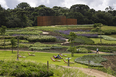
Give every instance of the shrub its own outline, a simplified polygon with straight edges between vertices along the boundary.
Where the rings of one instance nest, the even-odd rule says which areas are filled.
[[[102,30],[106,36],[107,35],[116,34],[116,30]]]
[[[0,69],[1,67],[0,71],[1,69],[0,74],[2,76],[8,76],[23,77],[46,77],[53,76],[53,73],[51,69],[50,68],[48,72],[47,70],[47,66],[44,64],[40,64],[29,62],[25,63],[27,62],[13,61],[9,61],[5,62],[0,62]]]
[[[99,28],[95,28],[90,30],[92,31],[90,32],[99,32],[100,31]]]
[[[56,37],[52,36],[47,36],[43,35],[45,36],[39,35],[41,36],[31,36],[26,39],[30,42],[55,42],[56,41]]]
[[[90,53],[93,52],[85,48],[78,48],[76,52],[77,53]]]

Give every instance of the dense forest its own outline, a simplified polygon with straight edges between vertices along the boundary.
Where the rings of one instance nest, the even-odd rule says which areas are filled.
[[[0,26],[2,26],[2,25],[7,27],[8,28],[23,27],[21,28],[28,26],[37,26],[37,17],[40,16],[66,16],[68,18],[73,18],[77,19],[77,24],[89,24],[100,23],[111,26],[116,26],[116,10],[115,10],[111,7],[106,7],[105,11],[97,10],[99,11],[97,11],[93,9],[89,9],[91,8],[87,5],[81,4],[77,4],[73,5],[69,8],[63,7],[55,6],[51,8],[49,7],[44,6],[46,5],[40,5],[37,7],[31,7],[28,3],[24,2],[21,3],[20,3],[13,9],[4,9],[0,4]]]

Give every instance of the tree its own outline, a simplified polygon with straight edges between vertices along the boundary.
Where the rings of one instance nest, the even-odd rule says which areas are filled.
[[[44,5],[39,5],[38,7],[43,8],[47,7]]]
[[[2,26],[0,31],[2,36],[3,34],[4,36],[4,50],[5,48],[5,35],[7,27],[6,26]]]
[[[101,27],[104,25],[100,23],[96,23],[92,26],[97,29],[95,30],[98,32],[100,32],[100,41],[102,44],[101,32]]]
[[[74,47],[74,41],[77,36],[74,32],[70,32],[69,36],[69,40],[67,41],[69,41],[71,45],[70,45],[69,50],[71,53],[72,58],[74,55],[73,55],[76,50],[76,47]]]
[[[0,7],[0,28],[2,25],[6,25],[7,20],[6,15],[6,10],[1,7],[1,4]]]
[[[80,4],[75,4],[77,5],[72,5],[70,9],[71,12],[79,12],[83,14],[83,15],[90,9],[88,5]]]
[[[1,30],[1,35],[5,35],[7,27],[2,25]]]
[[[27,21],[28,19],[26,15],[25,15],[27,12],[23,10],[19,10],[18,12],[17,10],[18,17],[21,21],[22,25],[22,28],[27,26]]]
[[[18,3],[17,8],[22,9],[24,9],[31,6],[27,3],[25,2],[23,2],[19,4]]]
[[[47,7],[39,9],[39,15],[42,16],[54,16],[55,15],[55,11],[53,9]]]
[[[113,11],[115,9],[113,7],[109,6],[110,7],[106,7],[105,10],[108,11]]]
[[[78,24],[83,24],[84,22],[84,16],[79,12],[69,12],[69,15],[68,13],[67,18],[73,18],[77,19]]]
[[[13,37],[11,40],[12,50],[12,54],[13,52],[13,47],[17,46],[16,45],[16,41]]]

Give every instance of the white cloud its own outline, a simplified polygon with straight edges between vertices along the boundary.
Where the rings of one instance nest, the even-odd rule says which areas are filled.
[[[7,4],[6,4],[5,0],[1,0],[0,3],[3,8],[8,8]]]
[[[96,10],[105,10],[106,7],[110,6],[114,8],[115,10],[116,8],[116,1],[114,0],[0,0],[0,5],[1,3],[2,7],[6,8],[10,7],[8,8],[15,8],[19,3],[24,2],[28,2],[26,3],[30,4],[31,7],[36,7],[40,5],[44,5],[48,7],[52,7],[51,8],[54,6],[58,6],[70,8],[72,5],[79,4],[83,4],[87,5],[91,8],[95,9]]]
[[[65,7],[69,8],[73,5],[78,4],[85,4],[85,2],[81,0],[76,1],[78,0],[64,0],[64,2],[62,4],[63,7]]]

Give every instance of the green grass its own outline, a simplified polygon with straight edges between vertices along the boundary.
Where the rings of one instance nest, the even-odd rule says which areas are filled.
[[[101,36],[103,39],[111,41],[116,41],[116,38],[114,38],[110,36],[105,35],[101,35]],[[100,35],[98,36],[99,38],[100,36]]]
[[[111,41],[103,39],[102,40],[102,44],[116,44],[116,41]],[[95,44],[100,43],[101,43],[100,40],[100,38],[89,38],[94,41]]]
[[[94,26],[92,25],[61,25],[57,26],[41,26],[31,27],[27,27],[27,29],[35,29],[47,31],[51,31],[62,30],[74,29],[79,28],[90,28]]]
[[[76,32],[73,33],[77,34],[100,34],[97,32],[85,32],[80,31]]]
[[[116,38],[116,35],[107,35],[114,38]]]
[[[26,62],[24,61],[28,62],[26,61],[31,61],[36,63],[40,63],[47,64],[47,61],[49,61],[50,67],[51,68],[53,69],[54,74],[55,75],[50,77],[63,77],[61,76],[68,77],[91,77],[86,75],[80,71],[73,69],[63,68],[59,66],[66,66],[69,64],[64,63],[62,59],[61,58],[61,62],[54,62],[49,58],[53,56],[53,55],[57,55],[59,53],[54,53],[40,52],[36,52],[32,51],[34,52],[29,51],[19,51],[19,54],[23,56],[26,56],[26,58],[19,58],[19,61]],[[11,51],[7,51],[1,50],[0,53],[1,54],[0,59],[1,60],[7,61],[11,60],[15,61],[13,60],[17,61],[17,51],[15,51],[12,53]],[[61,57],[64,58],[66,61],[67,59],[65,58],[69,57],[71,58],[70,61],[73,62],[74,62],[75,59],[81,57],[85,55],[89,55],[87,54],[76,54],[75,52],[74,57],[73,56],[72,58],[70,53],[64,53],[63,54],[68,56],[66,57]],[[75,64],[70,64],[70,66],[77,67],[88,68],[88,66],[86,65],[81,64],[77,63],[73,63]],[[36,55],[34,56],[30,56],[29,57],[28,52],[32,53],[30,54],[34,53]],[[89,54],[92,55],[94,54]],[[73,75],[72,73],[73,71]]]
[[[53,64],[63,66],[67,66],[67,64],[63,62],[62,58],[61,61],[62,62],[53,62],[50,58],[54,56],[52,55],[56,55],[56,57],[58,53],[54,53],[40,52],[34,52],[36,53],[32,52],[29,53],[34,53],[36,55],[34,56],[29,56],[27,51],[20,51],[20,53],[19,54],[23,56],[26,56],[26,58],[19,58],[19,60],[24,61],[28,61],[26,60],[31,61],[33,61],[41,63],[47,63],[48,60],[50,64]],[[14,53],[10,52],[12,51],[0,51],[1,57],[0,55],[0,60],[16,60],[17,58],[17,54],[16,56],[17,52],[18,51],[14,51]],[[70,53],[62,53],[68,56],[67,57],[63,57],[66,61],[67,59],[65,58],[69,57],[72,59],[69,61],[73,61],[74,62],[74,59],[78,57],[80,57],[84,55],[88,55],[86,54],[74,54],[74,58],[73,56],[72,58]],[[70,64],[70,66],[82,67],[87,68],[88,66],[80,64],[74,63],[74,64]]]
[[[114,26],[104,26],[100,28],[103,30],[116,30],[116,27]]]

